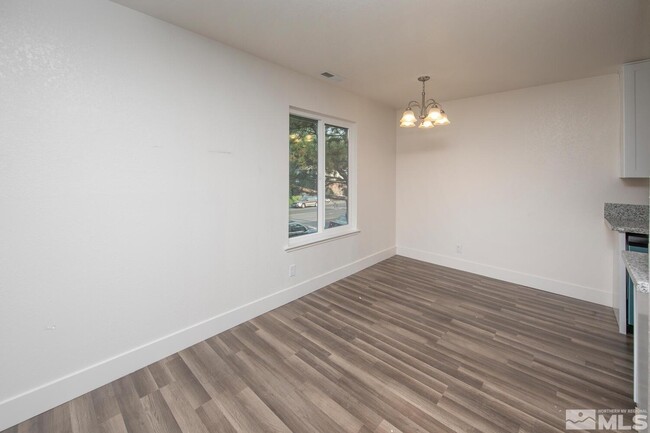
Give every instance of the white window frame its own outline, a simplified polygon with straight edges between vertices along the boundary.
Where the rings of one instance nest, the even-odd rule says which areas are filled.
[[[288,119],[290,115],[295,115],[318,121],[318,203],[317,207],[318,217],[318,232],[310,234],[289,238],[287,233],[287,251],[303,248],[359,233],[357,226],[357,137],[356,124],[350,121],[294,107],[290,107]],[[348,132],[348,221],[348,225],[325,229],[325,124],[347,128]],[[290,221],[290,211],[287,207],[287,221]],[[287,186],[290,179],[287,178]]]

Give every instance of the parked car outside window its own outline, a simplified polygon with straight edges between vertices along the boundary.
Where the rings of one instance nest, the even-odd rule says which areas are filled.
[[[343,214],[336,219],[329,221],[326,222],[326,228],[331,228],[336,227],[343,226],[348,224],[348,219],[346,214]]]
[[[317,196],[303,196],[300,200],[296,202],[294,206],[300,208],[312,207],[316,207],[318,202],[318,200]]]
[[[302,235],[309,234],[317,232],[316,228],[309,226],[293,221],[289,221],[289,238]]]

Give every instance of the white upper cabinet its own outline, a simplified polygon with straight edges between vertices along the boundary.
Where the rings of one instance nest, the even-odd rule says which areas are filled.
[[[621,90],[621,178],[641,178],[650,177],[650,59],[639,62],[624,64],[619,71]]]

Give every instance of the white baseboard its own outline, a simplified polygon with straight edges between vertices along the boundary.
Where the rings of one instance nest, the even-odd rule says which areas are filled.
[[[516,271],[457,258],[445,255],[404,247],[397,246],[397,254],[407,257],[480,275],[553,293],[567,296],[611,307],[613,294],[593,288]]]
[[[392,247],[376,253],[303,282],[226,312],[199,323],[77,371],[28,391],[0,402],[0,431],[19,423],[130,373],[253,318],[366,268],[395,255],[396,248]]]

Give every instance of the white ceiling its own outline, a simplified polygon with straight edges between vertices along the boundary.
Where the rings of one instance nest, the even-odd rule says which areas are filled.
[[[650,0],[113,0],[119,3],[211,38],[259,57],[314,77],[327,70],[345,78],[336,85],[398,108],[419,96],[418,75],[429,74],[432,78],[427,85],[427,95],[442,101],[615,72],[618,64],[650,57]]]

